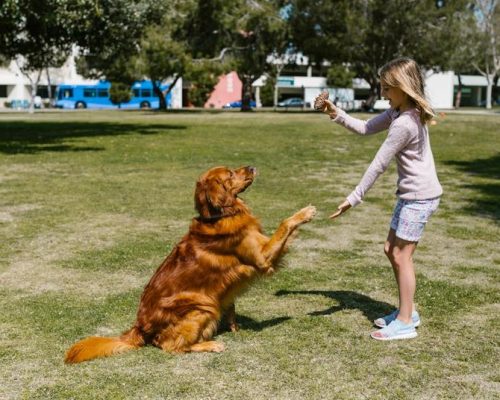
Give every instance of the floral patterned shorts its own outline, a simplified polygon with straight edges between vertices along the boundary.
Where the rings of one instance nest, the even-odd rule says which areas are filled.
[[[437,209],[439,205],[440,199],[438,196],[437,198],[422,200],[410,200],[398,199],[393,215],[390,226],[395,231],[398,238],[408,241],[414,242],[418,242],[422,236],[425,225],[428,219]]]

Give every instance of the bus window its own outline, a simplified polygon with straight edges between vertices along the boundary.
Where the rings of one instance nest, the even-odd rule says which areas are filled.
[[[83,92],[83,96],[86,97],[96,97],[96,89],[86,88],[84,88]]]
[[[133,89],[133,96],[136,97],[140,97],[140,93],[139,89]]]
[[[142,97],[152,97],[152,93],[150,89],[142,89]]]
[[[59,93],[58,99],[65,99],[74,97],[73,96],[73,89],[62,89]]]
[[[98,97],[102,97],[107,98],[108,96],[108,91],[105,89],[98,89]]]

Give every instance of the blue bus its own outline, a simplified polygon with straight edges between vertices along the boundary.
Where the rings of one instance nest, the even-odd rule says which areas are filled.
[[[68,109],[119,109],[158,108],[159,104],[158,96],[153,91],[153,87],[151,81],[144,80],[135,82],[131,88],[133,94],[130,101],[126,103],[122,103],[119,107],[111,102],[109,95],[111,84],[109,81],[100,81],[96,84],[70,85],[62,84],[57,87],[56,94],[55,106],[59,108]],[[171,92],[166,97],[167,108],[171,108]],[[168,89],[169,85],[160,85],[162,91]]]

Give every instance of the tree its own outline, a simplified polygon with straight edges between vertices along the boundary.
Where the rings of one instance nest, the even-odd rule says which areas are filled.
[[[236,0],[229,2],[222,0],[215,0],[211,1],[197,0],[183,26],[183,32],[187,35],[185,39],[194,58],[210,60],[221,63],[224,71],[232,69],[236,70],[243,84],[242,95],[242,110],[250,110],[250,102],[252,94],[252,84],[267,68],[266,58],[273,50],[274,38],[269,37],[270,26],[276,26],[275,20],[280,20],[276,5],[276,1]]]
[[[273,66],[268,63],[268,58],[270,54],[280,55],[285,54],[289,46],[288,27],[284,17],[280,13],[279,2],[248,0],[242,2],[241,7],[237,8],[237,12],[233,23],[232,42],[235,50],[231,53],[235,67],[242,84],[242,112],[251,110],[250,103],[252,96],[252,83]]]
[[[296,61],[297,55],[293,52],[293,48],[290,46],[289,31],[288,29],[284,32],[282,32],[283,35],[281,39],[283,45],[278,45],[268,59],[269,68],[266,74],[267,79],[263,90],[268,90],[269,85],[273,84],[273,93],[272,104],[275,110],[276,110],[278,102],[279,80],[281,73],[286,66]],[[263,104],[268,104],[268,102],[263,100]],[[288,28],[288,24],[286,24],[285,28]]]
[[[261,89],[261,101],[263,106],[276,106],[275,92],[276,84],[276,78],[270,75],[271,76],[268,76],[264,85]]]
[[[222,63],[218,61],[204,60],[195,61],[188,65],[184,77],[190,84],[189,95],[189,101],[196,106],[201,107],[205,104],[218,81],[220,76],[225,72],[226,72]]]
[[[82,0],[77,1],[51,0],[6,0],[0,6],[0,53],[5,58],[16,60],[18,67],[31,83],[31,95],[30,112],[34,112],[34,100],[42,72],[49,67],[58,67],[65,61],[71,52],[73,41],[73,30],[77,12],[82,4]]]
[[[187,9],[187,13],[180,28],[177,33],[177,37],[185,42],[188,50],[192,57],[191,62],[186,65],[184,77],[189,84],[189,101],[196,106],[201,106],[205,103],[221,75],[231,71],[234,65],[230,61],[233,50],[231,35],[231,26],[236,2],[228,2],[224,0],[194,0]]]
[[[288,47],[287,24],[280,12],[280,0],[236,0],[229,2],[222,0],[215,0],[211,1],[197,0],[197,6],[186,21],[184,32],[188,34],[187,41],[194,57],[198,58],[202,57],[222,62],[224,70],[235,69],[242,83],[242,111],[251,110],[250,103],[252,95],[252,83],[272,67],[268,62],[268,55],[273,54],[283,54]]]
[[[477,22],[473,12],[473,8],[469,6],[470,12],[459,13],[454,17],[457,19],[458,25],[453,26],[456,29],[448,31],[448,35],[452,36],[457,39],[454,46],[448,48],[449,53],[441,62],[441,68],[445,70],[452,70],[457,77],[458,83],[454,101],[454,107],[459,108],[461,104],[463,86],[462,81],[462,74],[471,71],[475,56],[477,45],[481,40],[478,30]]]
[[[451,2],[437,2],[433,0],[395,0],[388,2],[384,0],[356,0],[352,1],[342,0],[337,1],[319,0],[313,3],[302,0],[291,0],[291,21],[294,33],[294,41],[300,49],[318,63],[327,60],[334,64],[347,63],[357,76],[366,80],[370,86],[370,94],[366,103],[368,108],[372,107],[379,94],[378,69],[391,59],[402,56],[412,57],[422,66],[427,69],[439,69],[446,61],[459,39],[448,32],[460,29],[457,14],[470,12],[466,6],[466,1],[458,0]]]
[[[154,93],[159,97],[159,109],[166,109],[166,96],[172,89],[178,80],[184,73],[186,69],[186,64],[190,62],[191,56],[186,52],[186,48],[183,43],[176,41],[172,38],[171,32],[167,31],[162,31],[159,26],[152,26],[148,27],[144,36],[140,43],[140,48],[133,64],[136,72],[142,75],[147,76],[151,79]],[[173,81],[165,93],[160,87],[162,81],[173,76]]]
[[[330,67],[327,72],[327,82],[328,86],[338,87],[343,88],[351,88],[352,86],[353,78],[355,78],[355,73],[347,68],[345,65],[337,64]]]
[[[476,49],[476,56],[473,64],[477,71],[487,79],[486,108],[490,109],[492,106],[492,90],[495,79],[500,70],[500,32],[498,28],[498,23],[500,20],[499,12],[497,6],[497,0],[475,0],[475,5],[481,34],[481,38]]]
[[[99,79],[105,78],[116,83],[132,84],[135,80],[142,79],[145,75],[152,79],[154,85],[155,93],[160,96],[160,107],[166,108],[165,97],[159,88],[159,82],[155,81],[156,77],[148,74],[140,60],[141,52],[149,34],[152,44],[145,50],[148,56],[150,47],[157,43],[155,33],[151,26],[154,26],[158,33],[165,29],[160,25],[169,7],[169,2],[165,0],[95,0],[81,12],[79,28],[75,35],[77,43],[80,49],[80,56],[77,61],[78,71],[83,75],[90,78]],[[160,78],[165,77],[162,73]]]
[[[288,11],[287,16],[287,21],[290,27],[292,42],[296,51],[300,51],[306,55],[309,59],[311,64],[316,64],[321,71],[325,59],[333,64],[340,64],[347,60],[348,50],[350,42],[348,32],[348,19],[353,17],[348,12],[350,2],[346,0],[338,0],[334,1],[322,0],[313,2],[306,0],[288,0],[286,6]]]
[[[111,83],[110,94],[110,99],[112,103],[117,105],[120,109],[122,104],[130,101],[132,97],[132,94],[130,86],[126,84],[118,82]]]
[[[14,0],[4,0],[0,6],[0,55],[4,64],[8,61],[8,57],[15,53],[15,40],[21,31],[21,26],[20,22],[21,18],[21,11],[18,2]]]
[[[191,79],[204,79],[204,82],[195,82],[198,100],[202,99],[207,91],[211,91],[216,82],[212,76],[219,69],[215,64],[218,60],[211,61],[213,47],[211,39],[212,35],[207,35],[207,25],[218,23],[216,18],[207,18],[206,10],[213,2],[190,0],[149,0],[145,1],[131,0],[112,0],[100,2],[98,10],[90,10],[85,20],[89,21],[83,29],[80,44],[85,50],[80,61],[80,70],[87,76],[96,78],[105,77],[110,80],[131,83],[135,80],[147,77],[152,81],[154,93],[159,97],[159,109],[166,109],[166,97],[179,79],[185,75]],[[160,86],[163,81],[170,78],[174,79],[166,91],[162,91]],[[124,39],[115,40],[126,32]]]

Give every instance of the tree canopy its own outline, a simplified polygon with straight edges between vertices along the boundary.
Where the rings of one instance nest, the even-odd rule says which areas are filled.
[[[290,18],[294,42],[298,48],[318,64],[326,60],[334,64],[341,62],[347,63],[357,76],[366,80],[370,86],[370,96],[367,102],[368,106],[372,105],[378,96],[378,69],[392,59],[402,56],[413,57],[422,67],[430,69],[445,66],[458,39],[453,33],[461,29],[460,20],[457,15],[468,13],[467,1],[439,2],[432,0],[394,0],[388,2],[384,0],[320,0],[313,2],[302,0],[289,0]]]
[[[491,109],[493,85],[495,78],[498,80],[498,74],[500,70],[500,31],[499,27],[500,17],[500,12],[497,5],[497,0],[475,0],[474,7],[479,23],[479,31],[477,35],[478,40],[475,43],[473,59],[472,63],[477,71],[487,79],[487,86],[486,107]]]
[[[31,84],[31,94],[32,98],[30,110],[33,111],[33,102],[42,71],[50,67],[57,67],[63,64],[71,52],[74,41],[74,28],[78,19],[82,1],[34,0],[6,0],[0,4],[0,54],[4,59],[12,59],[16,61],[20,70],[29,80]]]
[[[79,50],[78,69],[84,76],[129,84],[143,78],[151,79],[162,108],[166,108],[165,94],[160,89],[159,83],[169,78],[174,82],[182,76],[190,82],[193,102],[202,104],[221,73],[235,69],[243,84],[242,97],[243,109],[249,109],[253,82],[264,73],[277,77],[269,57],[287,59],[283,54],[303,53],[331,83],[345,86],[353,75],[365,79],[370,85],[369,106],[378,96],[378,69],[394,57],[410,56],[428,70],[463,69],[474,65],[490,79],[498,74],[500,68],[498,31],[494,30],[499,18],[495,0],[475,0],[475,9],[469,0],[441,1],[427,0],[230,0],[5,0],[0,5],[0,60],[17,59],[23,72],[29,75],[48,67],[60,65],[76,45]]]

